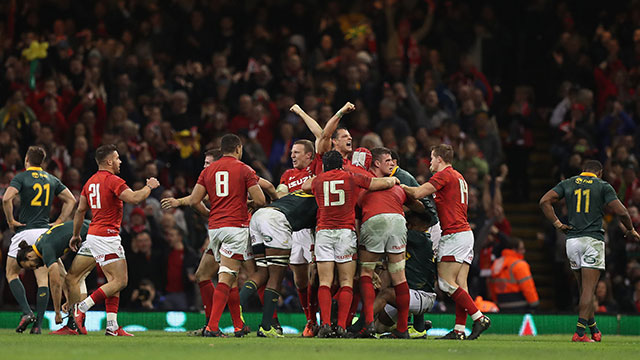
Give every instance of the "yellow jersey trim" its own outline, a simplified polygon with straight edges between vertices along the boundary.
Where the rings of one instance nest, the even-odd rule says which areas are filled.
[[[40,167],[30,167],[25,170],[27,171],[42,171],[44,170]]]
[[[33,246],[32,244],[32,248],[38,257],[42,259],[42,255],[41,254],[38,250],[35,244]]]
[[[593,173],[589,172],[583,172],[578,176],[586,176],[597,177],[597,175]]]
[[[395,175],[395,174],[399,168],[399,166],[395,166],[390,175],[389,175],[390,177]]]

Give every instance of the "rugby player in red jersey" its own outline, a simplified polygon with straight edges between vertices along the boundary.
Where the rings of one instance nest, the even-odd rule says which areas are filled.
[[[158,180],[154,178],[146,179],[146,186],[139,190],[133,191],[127,186],[125,181],[116,175],[120,172],[121,161],[115,144],[100,146],[96,151],[95,158],[99,168],[97,172],[89,179],[83,188],[74,220],[73,235],[68,243],[72,250],[77,251],[81,240],[80,233],[86,212],[90,209],[92,213],[92,221],[89,228],[85,243],[107,278],[107,282],[78,304],[74,311],[75,320],[79,330],[84,331],[84,315],[94,304],[104,301],[107,309],[107,324],[106,335],[115,336],[132,336],[117,325],[117,310],[119,302],[119,292],[126,287],[128,277],[124,251],[119,233],[123,214],[123,201],[132,204],[137,204],[144,200],[150,195],[151,191],[159,186]]]
[[[232,134],[226,134],[221,140],[222,157],[203,170],[191,195],[186,198],[180,199],[181,205],[194,205],[201,202],[207,194],[211,205],[209,217],[209,247],[212,251],[216,261],[220,263],[218,274],[218,285],[213,296],[212,307],[208,324],[203,334],[206,337],[225,337],[218,325],[222,313],[229,299],[231,288],[237,287],[237,275],[242,262],[247,258],[249,251],[249,221],[248,216],[247,193],[251,196],[253,206],[258,207],[265,206],[265,196],[259,184],[259,179],[254,170],[239,160],[242,156],[243,147],[239,137]]]
[[[377,262],[386,254],[388,261],[388,269],[395,292],[396,303],[398,311],[398,320],[397,327],[391,334],[391,338],[408,338],[409,290],[405,275],[405,254],[407,238],[407,230],[404,215],[403,204],[415,211],[422,212],[425,208],[419,201],[407,197],[403,189],[397,185],[383,191],[362,192],[359,197],[358,204],[362,210],[362,224],[360,228],[359,254],[360,268],[360,290],[363,302],[363,311],[366,324],[359,333],[354,334],[358,337],[375,337],[375,332],[373,305],[376,297],[372,279]],[[393,167],[393,163],[390,150],[385,148],[373,148],[371,152],[372,162],[371,171],[375,176],[380,178],[389,176]]]
[[[465,339],[465,328],[467,313],[471,316],[474,323],[471,333],[467,339],[474,340],[490,326],[490,319],[478,310],[467,289],[467,279],[470,265],[473,259],[473,252],[474,238],[467,219],[468,193],[468,186],[462,175],[451,167],[454,153],[452,146],[445,144],[432,147],[430,169],[434,174],[429,181],[418,187],[411,187],[403,186],[408,195],[414,198],[421,198],[433,194],[442,230],[442,234],[438,246],[437,259],[438,281],[439,288],[450,296],[456,304],[456,320],[454,330],[439,339],[449,339],[460,340]]]
[[[374,191],[388,189],[398,182],[396,178],[373,178],[349,172],[343,170],[343,156],[337,151],[333,150],[323,154],[323,162],[324,172],[314,178],[307,181],[303,186],[303,190],[314,193],[318,205],[315,252],[320,284],[318,295],[322,320],[322,326],[318,333],[318,337],[329,337],[333,335],[330,322],[331,312],[331,292],[330,288],[334,279],[334,267],[337,267],[340,287],[338,295],[338,325],[335,336],[342,337],[346,334],[346,321],[352,300],[353,292],[352,286],[356,268],[356,263],[352,260],[356,254],[355,209],[357,198],[354,193],[357,187]]]

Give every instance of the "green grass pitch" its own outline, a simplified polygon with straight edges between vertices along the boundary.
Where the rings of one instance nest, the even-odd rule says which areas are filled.
[[[99,359],[122,360],[163,359],[172,358],[193,360],[198,359],[254,359],[258,360],[313,359],[333,360],[352,359],[401,359],[405,358],[440,359],[534,359],[538,360],[557,359],[637,359],[640,352],[640,337],[626,336],[604,336],[602,343],[570,343],[570,335],[546,335],[534,337],[521,337],[509,335],[486,335],[475,341],[436,341],[430,338],[426,340],[356,339],[307,339],[296,337],[289,337],[282,339],[264,339],[255,337],[255,332],[242,339],[233,338],[219,339],[188,337],[183,333],[168,333],[157,331],[138,333],[133,338],[118,338],[106,337],[101,333],[91,333],[87,336],[65,336],[18,334],[10,330],[0,330],[0,351],[3,359],[26,359],[33,358],[54,359],[83,359],[92,360]]]

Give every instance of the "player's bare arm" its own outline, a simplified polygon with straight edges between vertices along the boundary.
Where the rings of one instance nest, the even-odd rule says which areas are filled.
[[[341,119],[344,115],[349,113],[355,110],[355,105],[349,102],[347,102],[339,111],[330,118],[322,131],[321,137],[318,139],[316,139],[316,152],[320,154],[324,153],[331,150],[331,136],[336,130]]]
[[[401,185],[405,192],[408,196],[414,199],[419,199],[434,194],[437,190],[431,183],[427,182],[419,187],[410,187],[405,185]]]
[[[313,176],[305,181],[302,186],[302,190],[307,193],[310,194],[312,193],[312,185],[315,178],[315,176]]]
[[[539,205],[543,213],[548,220],[552,222],[553,226],[557,229],[565,232],[571,229],[571,225],[564,224],[560,221],[554,211],[553,204],[560,200],[560,196],[554,190],[550,190],[542,196],[539,202]]]
[[[81,241],[80,233],[85,216],[88,209],[88,204],[87,200],[85,196],[81,196],[78,202],[78,207],[75,214],[73,221],[73,235],[69,242],[69,246],[72,251],[77,252],[79,248]]]
[[[59,216],[53,224],[54,226],[62,223],[68,220],[71,216],[74,208],[76,204],[75,198],[69,189],[66,189],[57,195],[63,202],[61,212]]]
[[[8,225],[11,230],[15,233],[16,227],[25,226],[25,224],[21,223],[14,218],[13,213],[13,200],[18,193],[17,187],[9,186],[5,192],[3,199],[3,208],[5,216],[7,220]]]
[[[627,209],[620,200],[617,199],[607,204],[607,208],[611,210],[620,217],[620,220],[625,227],[626,228],[625,237],[631,237],[635,242],[640,241],[640,236],[633,226],[633,224]]]
[[[209,212],[205,205],[203,203],[206,193],[206,188],[200,184],[196,184],[193,189],[191,194],[188,195],[188,196],[176,199],[172,197],[161,199],[161,205],[163,209],[168,209],[175,208],[181,206],[190,206],[197,210],[201,214],[208,216]],[[206,214],[203,212],[206,210]]]
[[[119,197],[124,202],[132,204],[138,204],[144,200],[150,195],[152,190],[156,188],[160,185],[156,178],[148,178],[145,185],[142,189],[135,191],[128,189],[124,190]]]
[[[258,184],[265,194],[266,193],[272,200],[276,200],[285,195],[286,194],[279,195],[276,191],[276,189],[272,183],[267,180],[263,178],[259,178]]]
[[[322,134],[322,128],[317,121],[307,114],[298,104],[294,104],[289,110],[299,116],[305,123],[316,139],[320,138]]]
[[[383,190],[388,189],[392,187],[397,184],[401,184],[398,178],[394,177],[385,177],[383,178],[372,178],[370,185],[368,189],[368,190],[373,191]]]
[[[258,184],[251,186],[248,190],[249,196],[251,197],[253,204],[253,208],[257,209],[266,205],[266,199],[260,184]],[[275,188],[274,191],[275,193]]]

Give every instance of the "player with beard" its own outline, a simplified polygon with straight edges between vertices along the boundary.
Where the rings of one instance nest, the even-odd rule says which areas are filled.
[[[96,304],[106,299],[107,311],[107,326],[106,335],[115,336],[132,336],[117,325],[116,311],[110,311],[109,306],[117,310],[119,299],[119,292],[127,286],[127,268],[124,251],[119,234],[122,220],[123,202],[137,204],[144,200],[150,195],[151,191],[160,185],[157,179],[153,178],[147,179],[146,184],[141,190],[133,191],[127,186],[125,181],[118,176],[121,162],[116,145],[101,145],[96,151],[95,157],[99,169],[87,182],[83,188],[74,220],[73,235],[69,242],[69,246],[72,250],[77,251],[81,242],[80,231],[87,211],[91,209],[93,216],[86,239],[85,243],[98,263],[107,278],[107,282],[76,306],[74,313],[76,324],[82,331],[86,311]]]
[[[405,275],[405,252],[407,240],[403,204],[414,210],[420,212],[424,212],[424,206],[417,200],[408,198],[400,186],[395,186],[386,190],[360,193],[358,204],[362,210],[362,224],[360,228],[359,254],[360,268],[360,289],[363,302],[363,311],[366,324],[356,337],[375,337],[373,304],[376,297],[372,281],[372,277],[377,262],[386,255],[388,262],[388,269],[395,291],[395,295],[398,312],[398,326],[390,335],[394,338],[408,338],[409,288]],[[391,152],[385,148],[376,148],[371,151],[372,159],[371,172],[377,177],[386,177],[390,175],[390,170],[392,165]]]

